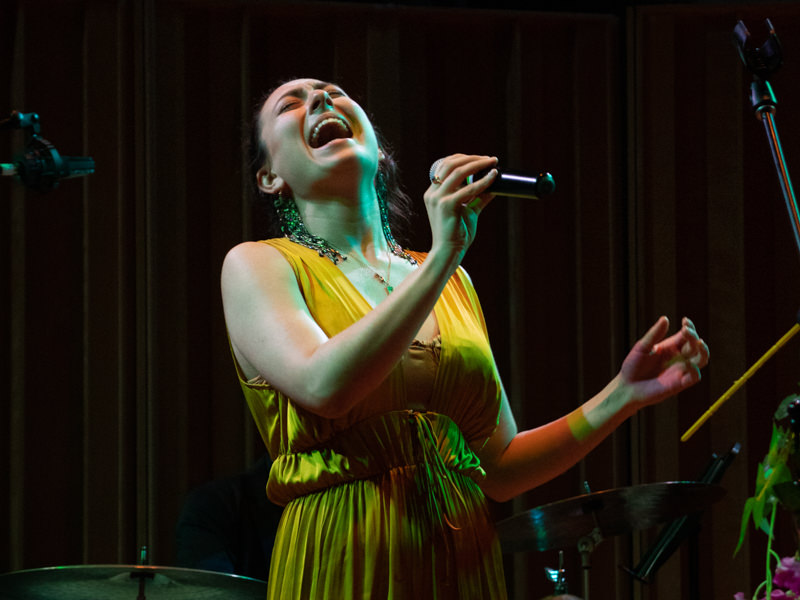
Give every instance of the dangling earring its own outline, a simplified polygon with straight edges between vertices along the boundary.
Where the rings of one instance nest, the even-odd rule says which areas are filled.
[[[379,166],[375,181],[376,193],[383,232],[388,245],[392,253],[399,257],[404,259],[413,265],[417,264],[417,260],[407,252],[396,242],[391,231],[388,214],[388,207],[385,198],[388,192],[385,179],[385,175]]]

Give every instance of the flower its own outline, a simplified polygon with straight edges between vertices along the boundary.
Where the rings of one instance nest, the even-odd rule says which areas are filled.
[[[773,533],[776,511],[779,505],[800,517],[800,394],[793,394],[782,400],[774,415],[772,436],[768,452],[757,471],[755,495],[745,501],[739,539],[734,554],[741,548],[747,529],[748,522],[752,521],[755,528],[764,531],[768,535],[767,554],[767,571],[765,580],[760,584],[752,596],[753,600],[800,600],[800,546],[795,555],[782,558],[772,549]],[[738,591],[734,596],[734,600],[748,600],[744,593]],[[789,427],[780,426],[777,422],[789,419]],[[771,564],[776,563],[774,575]]]
[[[795,556],[781,558],[776,568],[772,582],[777,588],[770,591],[769,600],[795,600],[800,599],[800,560]],[[738,592],[733,596],[734,600],[748,600],[746,596],[742,592]],[[756,597],[760,600],[766,600],[766,596],[753,596],[754,600]],[[766,584],[762,584],[759,589],[760,589]]]
[[[794,557],[783,557],[776,569],[775,575],[772,582],[777,586],[784,588],[792,593],[794,597],[800,596],[800,562]]]

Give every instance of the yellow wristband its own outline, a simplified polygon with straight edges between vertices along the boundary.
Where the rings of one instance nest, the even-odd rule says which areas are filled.
[[[595,430],[585,417],[582,407],[579,408],[568,414],[566,418],[567,423],[574,438],[578,441],[582,441],[590,435]]]

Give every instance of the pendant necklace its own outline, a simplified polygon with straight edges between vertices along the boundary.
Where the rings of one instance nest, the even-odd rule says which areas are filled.
[[[373,278],[382,285],[386,291],[387,296],[392,292],[394,288],[390,283],[392,260],[392,253],[387,250],[388,265],[386,278],[385,278],[367,262],[363,261],[354,255],[350,255],[342,254],[342,257],[345,261],[348,257],[352,257],[357,262],[365,267],[373,273]]]

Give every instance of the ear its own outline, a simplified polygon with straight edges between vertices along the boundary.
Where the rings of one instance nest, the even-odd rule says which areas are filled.
[[[272,172],[268,167],[264,166],[257,171],[256,176],[258,189],[267,194],[277,194],[281,192],[285,184],[284,180],[279,176]]]

